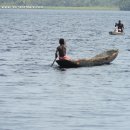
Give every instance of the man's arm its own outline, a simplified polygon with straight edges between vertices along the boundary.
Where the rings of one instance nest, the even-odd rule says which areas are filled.
[[[58,49],[56,49],[55,56],[56,59],[58,56],[57,52],[58,54]]]

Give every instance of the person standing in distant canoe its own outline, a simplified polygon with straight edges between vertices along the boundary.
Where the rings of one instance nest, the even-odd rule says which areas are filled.
[[[55,58],[59,57],[59,60],[70,60],[70,57],[66,55],[66,48],[65,41],[62,37],[61,39],[60,37],[59,42],[60,45],[57,47],[55,55]]]
[[[119,20],[118,23],[114,24],[116,25],[114,26],[118,28],[118,32],[123,32],[124,28],[124,26],[121,22],[121,20]]]

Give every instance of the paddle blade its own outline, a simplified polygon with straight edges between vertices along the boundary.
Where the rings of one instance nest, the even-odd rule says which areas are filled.
[[[56,60],[56,57],[51,65],[51,68],[53,66]]]

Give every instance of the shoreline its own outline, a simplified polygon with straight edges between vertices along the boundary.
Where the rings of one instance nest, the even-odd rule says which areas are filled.
[[[115,10],[119,11],[120,9],[117,7],[112,7],[100,6],[102,7],[98,6],[86,7],[70,7],[56,6],[0,6],[0,9],[41,9],[50,10],[48,9],[55,10]]]

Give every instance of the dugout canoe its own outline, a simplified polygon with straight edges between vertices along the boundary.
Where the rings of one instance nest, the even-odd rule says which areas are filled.
[[[75,60],[56,60],[57,64],[62,68],[69,68],[84,67],[96,66],[100,65],[109,64],[116,58],[118,54],[118,50],[108,50],[95,56],[91,58],[87,58]]]
[[[125,32],[120,32],[110,31],[109,34],[112,35],[123,35],[124,33]]]

